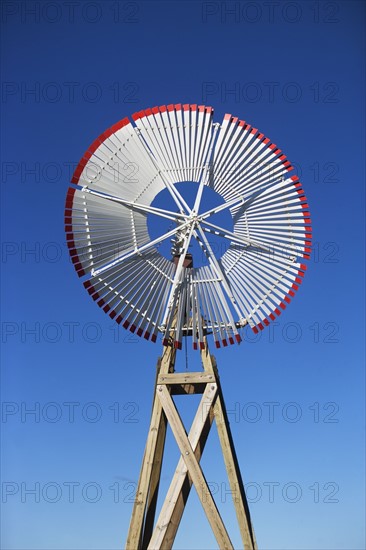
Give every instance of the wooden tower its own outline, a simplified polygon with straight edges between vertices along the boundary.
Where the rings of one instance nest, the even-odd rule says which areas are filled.
[[[217,368],[215,358],[210,354],[207,343],[201,353],[203,372],[175,372],[176,350],[172,343],[164,348],[163,355],[158,361],[153,406],[149,430],[125,550],[147,549],[152,550],[172,548],[175,538],[192,485],[194,485],[220,549],[233,549],[232,543],[204,475],[200,462],[212,424],[216,422],[218,433],[244,549],[253,550],[257,548],[244,487],[234,446]],[[156,523],[155,522],[156,509],[167,427],[168,423],[171,429],[180,451],[180,458]],[[182,395],[199,394],[203,395],[188,435],[186,431],[172,397],[178,394]]]

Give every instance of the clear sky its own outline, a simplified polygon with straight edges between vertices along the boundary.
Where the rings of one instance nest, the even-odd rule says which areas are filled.
[[[266,550],[364,550],[364,214],[364,2],[352,1],[319,2],[77,1],[2,1],[2,290],[2,548],[9,550],[106,550],[124,547],[149,420],[156,361],[162,345],[146,342],[116,326],[89,298],[73,270],[66,250],[63,223],[64,200],[72,169],[94,138],[117,121],[141,109],[171,103],[212,104],[217,122],[228,112],[249,122],[276,143],[296,166],[311,207],[315,246],[302,287],[275,325],[256,336],[245,331],[242,345],[215,351],[259,547]],[[214,430],[201,461],[237,549],[241,545]],[[175,549],[211,549],[217,546],[193,490],[176,540]],[[169,434],[162,486],[168,484],[178,453]],[[188,368],[199,368],[199,356],[188,349]],[[177,361],[185,369],[185,351]],[[190,420],[187,405],[182,415]]]

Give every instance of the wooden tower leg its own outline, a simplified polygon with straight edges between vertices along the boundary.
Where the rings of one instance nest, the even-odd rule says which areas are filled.
[[[129,530],[126,545],[126,550],[139,550],[147,547],[147,542],[151,537],[153,527],[160,480],[160,476],[166,433],[166,418],[159,400],[156,395],[155,391],[150,425],[141,468]],[[168,373],[174,369],[176,350],[170,347],[166,347],[162,358],[158,360],[156,381],[161,373]]]
[[[207,346],[201,353],[204,372],[174,373],[175,349],[166,348],[161,362],[158,366],[151,422],[126,546],[126,550],[167,550],[172,548],[192,485],[194,485],[220,549],[232,550],[233,546],[203,473],[200,462],[205,445],[213,420],[216,421],[219,437],[242,539],[245,550],[257,550],[254,532],[251,522],[248,505],[233,442],[215,361],[209,353]],[[179,461],[155,526],[154,522],[166,433],[167,423],[169,423],[181,453]],[[188,436],[172,397],[175,394],[193,394],[194,392],[203,394]]]
[[[160,477],[163,457],[163,453],[165,444],[166,428],[167,423],[165,414],[161,414],[160,423],[158,429],[157,442],[153,462],[150,481],[150,487],[147,504],[142,544],[142,548],[147,548],[149,541],[150,541],[153,530],[160,481]]]
[[[218,388],[218,395],[214,407],[214,414],[221,446],[231,490],[234,505],[243,543],[245,549],[257,550],[257,546],[254,531],[251,520],[249,508],[238,462],[227,414],[215,360],[209,353],[207,348],[202,353],[202,357],[205,370],[209,372],[216,372]]]

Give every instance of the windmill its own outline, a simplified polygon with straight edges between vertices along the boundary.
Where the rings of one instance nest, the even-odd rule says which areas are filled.
[[[191,489],[194,485],[220,548],[234,548],[203,473],[200,461],[211,426],[215,420],[245,550],[257,548],[242,479],[234,446],[215,360],[207,347],[211,338],[217,348],[240,342],[243,327],[247,326],[256,333],[263,329],[287,307],[302,281],[311,247],[311,224],[308,204],[298,177],[290,174],[293,168],[280,149],[251,125],[229,114],[219,123],[214,122],[212,107],[174,104],[141,111],[115,124],[94,141],[77,166],[67,194],[65,220],[68,247],[75,268],[89,294],[109,316],[124,327],[153,342],[162,335],[163,353],[158,362],[152,414],[126,546],[129,550],[171,548]],[[159,515],[155,520],[167,425],[172,429],[181,456]],[[201,355],[203,371],[176,372],[175,367],[177,350],[182,349],[182,340],[188,336]],[[187,434],[174,402],[176,395],[203,394],[191,428]],[[170,227],[155,238],[150,237],[148,219],[152,218],[170,222]],[[207,208],[203,197],[204,189],[210,189],[221,197],[221,205]],[[189,182],[197,183],[193,204],[188,204],[181,189]],[[231,212],[231,228],[213,223],[215,215],[223,211]],[[175,206],[168,208],[154,205],[155,198],[164,191]],[[196,242],[206,263],[198,266],[189,246]],[[212,245],[213,237],[222,239],[226,246],[221,258]],[[171,257],[164,257],[159,250],[160,243],[172,241]]]

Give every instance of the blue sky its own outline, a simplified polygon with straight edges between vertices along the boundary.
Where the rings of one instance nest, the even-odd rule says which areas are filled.
[[[65,245],[63,222],[64,200],[72,169],[94,138],[120,119],[144,108],[171,103],[203,103],[214,106],[217,122],[227,112],[246,120],[274,141],[296,166],[311,208],[314,236],[314,252],[300,292],[273,326],[257,336],[245,331],[242,345],[215,351],[259,547],[265,550],[360,550],[365,548],[364,529],[364,161],[364,3],[355,1],[338,2],[108,2],[29,2],[2,2],[2,330],[2,548],[9,550],[118,549],[124,545],[148,426],[156,362],[162,348],[117,328],[87,295],[74,272]],[[202,462],[236,547],[241,545],[223,466],[219,460],[217,437],[213,431]],[[176,540],[175,549],[215,548],[215,541],[193,490]],[[161,488],[166,487],[178,455],[170,434]],[[188,349],[189,368],[199,368],[198,355]],[[185,352],[179,354],[178,367],[185,369]],[[182,414],[190,421],[187,403]]]

